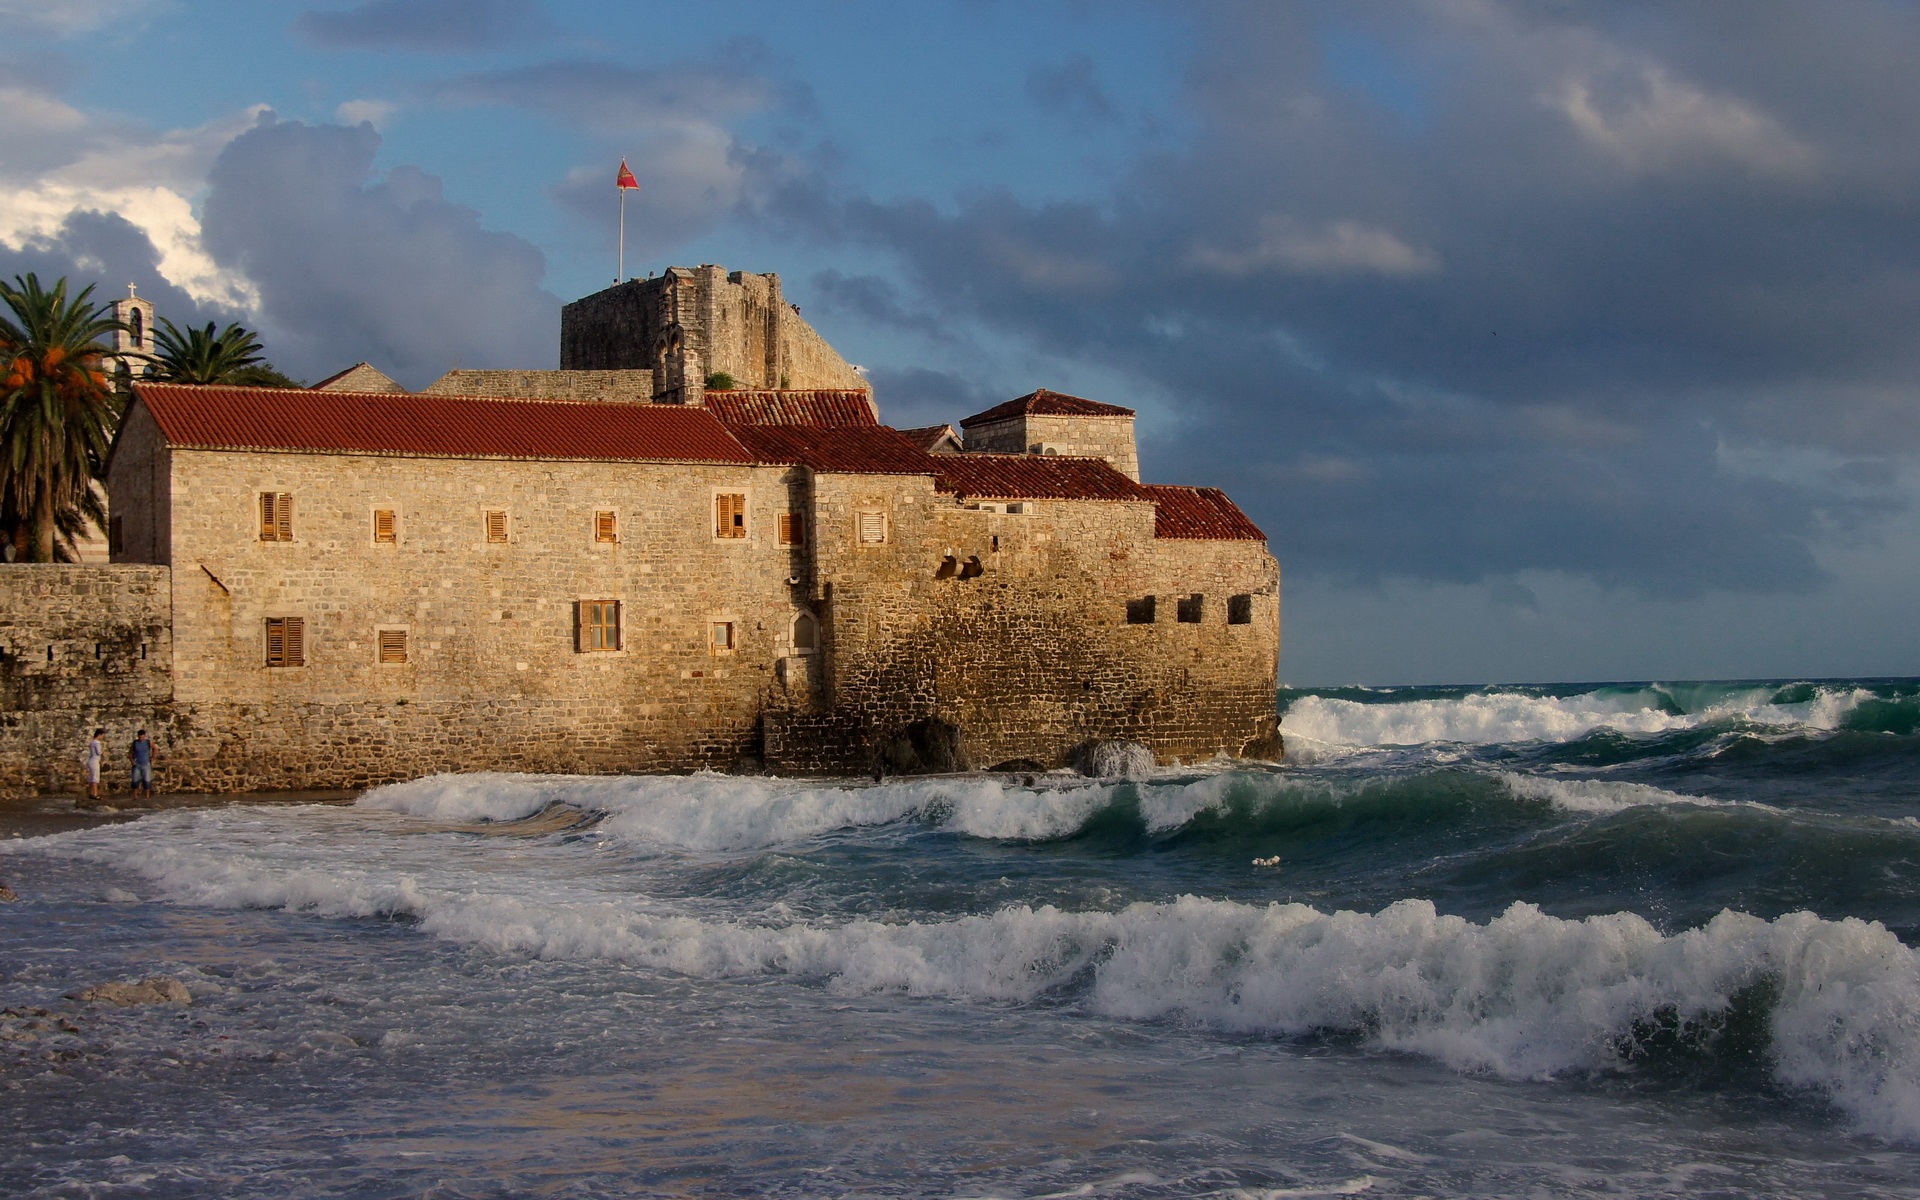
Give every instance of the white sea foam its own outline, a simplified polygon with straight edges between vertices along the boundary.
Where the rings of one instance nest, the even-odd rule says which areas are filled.
[[[90,830],[7,848],[82,856],[144,875],[164,897],[206,905],[277,906],[337,916],[407,914],[426,934],[496,951],[579,961],[606,960],[711,979],[781,974],[814,980],[841,994],[893,993],[1015,1003],[1069,988],[1091,1012],[1137,1020],[1176,1018],[1235,1032],[1295,1034],[1324,1029],[1360,1033],[1379,1046],[1427,1055],[1458,1068],[1528,1079],[1614,1066],[1638,1028],[1667,1014],[1693,1020],[1724,1012],[1741,989],[1771,985],[1772,1066],[1781,1083],[1821,1090],[1866,1130],[1920,1139],[1920,956],[1878,923],[1793,914],[1770,921],[1727,911],[1704,926],[1668,936],[1632,913],[1564,920],[1519,903],[1484,925],[1437,913],[1429,901],[1403,900],[1375,914],[1318,911],[1302,904],[1254,905],[1189,897],[1101,912],[1014,905],[986,915],[936,922],[803,922],[780,917],[716,919],[522,862],[509,871],[494,857],[467,859],[381,829],[371,813],[372,827],[342,829],[317,818],[303,835],[265,826],[255,835],[213,816]],[[470,851],[488,857],[497,841]]]
[[[1498,771],[1497,777],[1512,794],[1521,798],[1544,801],[1564,811],[1577,813],[1608,814],[1643,806],[1691,805],[1713,807],[1742,806],[1777,811],[1770,806],[1746,802],[1733,802],[1674,792],[1651,786],[1622,781],[1565,779]]]
[[[1337,698],[1304,696],[1293,701],[1281,723],[1284,734],[1328,747],[1412,746],[1438,742],[1481,744],[1572,740],[1603,728],[1628,733],[1657,733],[1735,717],[1766,725],[1834,730],[1870,693],[1862,689],[1818,692],[1804,704],[1773,704],[1774,688],[1718,690],[1690,711],[1671,712],[1677,698],[1657,687],[1633,692],[1595,692],[1565,698],[1496,691],[1446,699],[1425,699],[1386,703],[1361,703]]]

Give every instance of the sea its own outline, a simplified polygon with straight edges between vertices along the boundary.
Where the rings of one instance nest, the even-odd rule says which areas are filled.
[[[0,842],[0,875],[20,894],[0,923],[0,1194],[19,1197],[1562,1197],[1911,1197],[1920,1193],[1920,680],[1291,689],[1280,694],[1287,763],[1199,762],[1106,781],[1061,772],[838,781],[722,776],[445,775],[371,790],[349,806],[231,804]],[[180,980],[192,1003],[114,1007],[63,998],[88,984],[153,976]]]

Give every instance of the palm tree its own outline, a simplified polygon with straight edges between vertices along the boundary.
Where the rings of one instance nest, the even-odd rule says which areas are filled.
[[[74,541],[104,515],[95,483],[100,477],[122,404],[108,381],[104,361],[112,349],[103,339],[122,326],[91,300],[91,284],[69,299],[64,277],[50,291],[31,273],[0,286],[0,298],[12,316],[0,315],[0,469],[0,515],[17,556],[31,562],[71,561]]]
[[[246,383],[247,368],[263,363],[262,346],[256,334],[235,323],[216,333],[216,325],[210,321],[204,328],[190,327],[183,332],[166,318],[160,318],[153,335],[156,352],[152,357],[148,378],[175,383],[207,385]]]

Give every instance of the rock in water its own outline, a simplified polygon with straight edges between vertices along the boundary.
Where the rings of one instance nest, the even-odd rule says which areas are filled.
[[[0,903],[13,903],[19,900],[18,894],[8,885],[4,881],[0,881]]]
[[[153,1004],[190,1004],[192,999],[190,992],[179,980],[169,977],[156,976],[136,981],[111,981],[66,994],[66,998],[89,1003],[100,1003],[123,1007]]]
[[[908,724],[878,745],[876,756],[876,772],[899,775],[953,773],[970,770],[959,727],[936,717],[925,717]]]
[[[1139,742],[1127,741],[1098,741],[1085,744],[1075,757],[1074,766],[1081,773],[1090,777],[1106,779],[1141,779],[1149,777],[1158,762],[1151,748]]]

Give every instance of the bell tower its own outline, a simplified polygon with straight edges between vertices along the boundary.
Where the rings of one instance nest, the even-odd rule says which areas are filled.
[[[153,336],[155,321],[155,309],[151,301],[138,297],[136,285],[128,283],[128,297],[113,301],[110,307],[112,318],[122,325],[113,332],[111,342],[113,353],[110,364],[114,371],[138,378],[147,374],[152,370]]]

